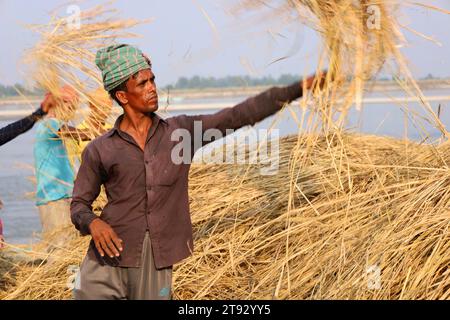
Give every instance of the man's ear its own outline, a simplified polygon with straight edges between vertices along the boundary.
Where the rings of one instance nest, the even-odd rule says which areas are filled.
[[[127,96],[125,91],[117,91],[115,94],[117,99],[120,101],[121,105],[125,105],[129,103],[128,102]]]

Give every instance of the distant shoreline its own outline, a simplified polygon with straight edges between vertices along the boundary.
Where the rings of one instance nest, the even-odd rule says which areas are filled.
[[[185,103],[169,104],[167,108],[163,101],[160,101],[160,111],[175,112],[200,111],[211,110],[220,110],[232,106],[232,103],[221,102],[199,103],[195,104],[189,103]],[[421,102],[420,98],[403,96],[405,97],[379,98],[376,97],[372,98],[366,98],[362,101],[364,105],[371,104],[393,103]],[[34,109],[3,110],[2,110],[0,104],[0,121],[15,120],[31,114]],[[438,102],[446,101],[450,101],[450,94],[443,96],[427,96],[426,98],[428,102],[440,101]],[[121,112],[120,108],[116,105],[115,110],[119,115]],[[86,112],[86,110],[84,109],[79,112]]]
[[[254,95],[273,86],[254,86],[252,87],[207,88],[203,89],[182,89],[170,90],[170,91],[161,89],[159,94],[161,101],[166,101],[168,96],[175,101],[173,102],[198,99],[228,98],[239,97],[246,97]],[[366,89],[371,92],[403,91],[401,87],[394,81],[379,81],[375,82],[368,82],[366,85]],[[36,106],[42,101],[42,97],[36,96],[31,96],[27,97],[0,97],[0,106],[10,104],[15,105],[24,104],[28,104],[31,106]],[[428,80],[421,80],[417,81],[418,86],[423,90],[434,90],[450,89],[450,79],[432,79]]]

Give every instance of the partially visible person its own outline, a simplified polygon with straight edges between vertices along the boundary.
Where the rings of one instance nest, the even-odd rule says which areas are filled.
[[[44,117],[52,106],[52,97],[49,92],[45,97],[39,108],[37,110],[27,117],[10,124],[4,128],[0,128],[0,146],[1,146],[12,140],[21,134],[25,133],[33,127],[36,122]]]
[[[0,146],[1,146],[9,142],[18,136],[30,130],[38,120],[42,119],[48,112],[53,106],[54,99],[50,93],[47,93],[39,108],[37,110],[27,117],[12,123],[5,127],[0,129]],[[4,247],[3,224],[1,218],[0,221],[0,248]],[[0,199],[0,209],[4,206]]]
[[[36,200],[40,216],[42,227],[43,239],[48,240],[49,235],[53,237],[49,243],[48,249],[50,250],[61,245],[73,236],[72,232],[62,233],[54,237],[52,232],[59,230],[71,224],[70,217],[70,206],[74,177],[74,171],[69,159],[66,147],[63,141],[63,137],[70,136],[77,139],[84,140],[89,139],[88,133],[84,131],[68,126],[67,122],[73,115],[78,101],[78,97],[74,90],[67,86],[62,89],[62,99],[51,97],[51,102],[54,106],[50,109],[46,118],[37,125],[36,132],[36,140],[34,148],[35,168],[35,172],[37,181]]]

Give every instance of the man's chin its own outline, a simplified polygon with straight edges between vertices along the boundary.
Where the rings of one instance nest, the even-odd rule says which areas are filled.
[[[157,103],[149,107],[149,112],[156,112],[159,108],[159,104]]]
[[[157,103],[151,103],[144,106],[144,108],[145,112],[149,113],[152,112],[156,112],[158,110],[159,106],[160,105],[156,102]]]

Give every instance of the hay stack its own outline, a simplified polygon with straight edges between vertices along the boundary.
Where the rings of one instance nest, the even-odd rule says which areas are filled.
[[[450,172],[448,166],[450,155],[448,143],[437,148],[372,136],[337,135],[324,137],[291,137],[283,142],[290,153],[283,153],[284,164],[280,174],[267,180],[259,178],[256,184],[257,172],[253,170],[237,179],[231,173],[229,182],[219,183],[210,177],[217,173],[213,168],[195,168],[192,173],[191,188],[193,216],[196,232],[196,255],[178,268],[174,278],[176,296],[180,298],[209,299],[448,299],[450,280],[448,271],[450,242]],[[373,289],[368,282],[372,276],[371,268],[380,270],[379,289]],[[294,157],[306,152],[311,144],[315,147],[306,161]],[[203,223],[200,214],[204,212],[213,212]],[[211,206],[198,205],[198,198]],[[229,185],[232,196],[227,195]]]
[[[174,278],[174,297],[180,299],[429,299],[448,299],[450,280],[448,269],[450,261],[450,169],[450,147],[448,143],[437,147],[373,136],[349,135],[335,135],[325,136],[303,136],[286,138],[280,143],[280,174],[260,178],[259,166],[194,164],[190,174],[190,192],[195,241],[195,251],[193,256],[175,267]],[[67,271],[70,265],[78,266],[86,250],[88,238],[78,238],[53,255],[50,263],[36,268],[24,268],[18,270],[18,282],[0,295],[4,299],[67,299],[72,297],[67,285],[70,275]],[[376,267],[380,269],[380,278],[370,285]],[[306,161],[300,161],[299,154],[311,154]],[[308,150],[312,145],[314,152]]]

